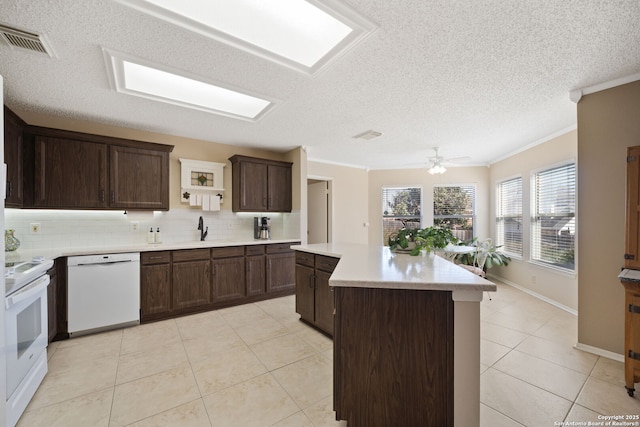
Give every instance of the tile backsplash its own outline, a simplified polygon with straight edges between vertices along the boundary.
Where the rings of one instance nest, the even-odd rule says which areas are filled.
[[[167,211],[148,212],[130,211],[125,215],[123,211],[30,210],[5,209],[5,228],[15,230],[15,236],[20,240],[22,249],[80,248],[84,247],[129,245],[146,244],[147,234],[151,226],[155,230],[160,227],[162,242],[175,243],[199,240],[200,233],[197,229],[199,216],[203,217],[205,227],[208,227],[207,241],[224,240],[253,240],[254,216],[267,216],[271,218],[271,239],[292,238],[299,238],[299,212],[259,214],[234,213],[230,211],[207,212],[186,208],[180,208]],[[39,233],[32,233],[30,224],[39,224]],[[135,221],[138,229],[133,230]]]

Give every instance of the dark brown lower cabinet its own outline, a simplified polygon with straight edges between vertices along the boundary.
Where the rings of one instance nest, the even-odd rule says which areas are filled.
[[[211,263],[209,255],[209,249],[192,249],[188,250],[172,251],[172,308],[175,310],[192,307],[204,306],[210,303]]]
[[[141,253],[141,322],[148,322],[198,312],[292,294],[295,288],[295,260],[294,253],[289,247],[296,242],[282,244],[263,244],[168,251],[145,252]]]
[[[266,247],[266,293],[283,294],[294,292],[295,287],[295,255],[294,251],[290,249],[291,243],[284,244],[271,244]]]
[[[337,420],[346,420],[349,427],[404,426],[444,427],[453,425],[453,303],[450,291],[428,291],[335,287],[334,368],[334,408]]]
[[[263,295],[266,291],[266,275],[265,252],[265,245],[255,245],[251,246],[246,246],[245,271],[246,279],[247,296]]]
[[[53,267],[46,272],[50,276],[50,281],[47,290],[48,337],[48,342],[52,342],[58,333],[57,314],[57,294],[58,290],[57,285],[57,274],[55,262]]]
[[[329,279],[339,260],[336,258],[302,252],[296,252],[295,257],[296,303],[296,312],[300,314],[302,319],[330,335],[333,335],[334,323],[334,309],[332,289],[329,285]]]
[[[211,251],[213,271],[213,302],[218,302],[244,298],[246,295],[244,246],[238,246],[236,247],[214,248]]]
[[[156,315],[167,313],[171,310],[171,251],[162,251],[160,252],[146,252],[141,254],[141,291],[140,295],[141,315],[141,320],[145,320]]]

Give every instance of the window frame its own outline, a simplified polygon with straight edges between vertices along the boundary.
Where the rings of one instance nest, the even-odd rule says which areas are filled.
[[[514,259],[524,259],[526,236],[525,230],[526,228],[524,211],[525,181],[522,175],[515,175],[497,181],[495,187],[495,238],[496,246],[500,248],[500,252],[504,253]],[[516,180],[520,180],[520,210],[519,215],[505,215],[502,210],[503,205],[502,192],[502,185]],[[520,252],[514,252],[507,249],[507,241],[504,228],[501,230],[500,222],[507,218],[520,219],[521,234],[520,235]]]
[[[533,264],[551,269],[574,276],[577,272],[577,259],[575,252],[577,245],[578,234],[577,221],[578,195],[578,172],[577,161],[574,159],[570,159],[533,170],[530,175],[530,208],[529,245],[529,262]],[[572,216],[571,221],[573,229],[573,239],[572,244],[574,253],[573,258],[573,268],[569,268],[554,262],[542,259],[542,255],[538,256],[537,254],[542,253],[543,249],[537,246],[542,240],[542,236],[538,237],[536,227],[539,227],[537,218],[540,216],[547,217],[550,215],[538,215],[537,197],[538,191],[536,180],[540,174],[554,170],[563,168],[568,166],[573,166],[574,171],[573,184],[573,209],[571,213],[563,216]],[[553,215],[551,217],[560,217],[564,215]]]
[[[449,184],[434,184],[432,188],[433,205],[432,210],[434,227],[438,219],[450,218],[453,219],[470,219],[472,225],[470,238],[462,238],[456,234],[456,230],[452,229],[452,230],[458,239],[468,241],[477,237],[477,185],[474,183],[453,183]],[[439,188],[471,188],[473,197],[472,202],[472,214],[452,215],[436,215],[436,189]]]
[[[424,193],[423,186],[419,185],[390,185],[381,187],[382,226],[382,230],[383,247],[388,245],[388,234],[392,234],[394,232],[386,233],[385,220],[392,219],[401,222],[404,217],[409,220],[414,219],[418,219],[416,228],[423,228],[424,216]],[[389,201],[385,197],[385,192],[388,190],[412,190],[414,189],[419,190],[419,204],[420,210],[419,215],[409,215],[405,216],[399,215],[385,215],[385,201]],[[399,226],[398,230],[403,226]],[[415,220],[410,222],[416,222]]]

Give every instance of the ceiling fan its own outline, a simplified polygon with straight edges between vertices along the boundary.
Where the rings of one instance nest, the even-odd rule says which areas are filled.
[[[431,166],[428,170],[429,173],[433,175],[436,174],[442,174],[446,172],[446,169],[443,164],[446,163],[453,163],[464,160],[468,160],[469,156],[460,157],[452,158],[445,158],[439,155],[438,151],[439,147],[432,147],[435,153],[434,156],[428,157],[429,162],[431,162]]]

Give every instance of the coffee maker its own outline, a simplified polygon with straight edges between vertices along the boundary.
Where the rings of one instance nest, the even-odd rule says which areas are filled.
[[[270,240],[270,217],[254,217],[254,238],[258,240]]]

